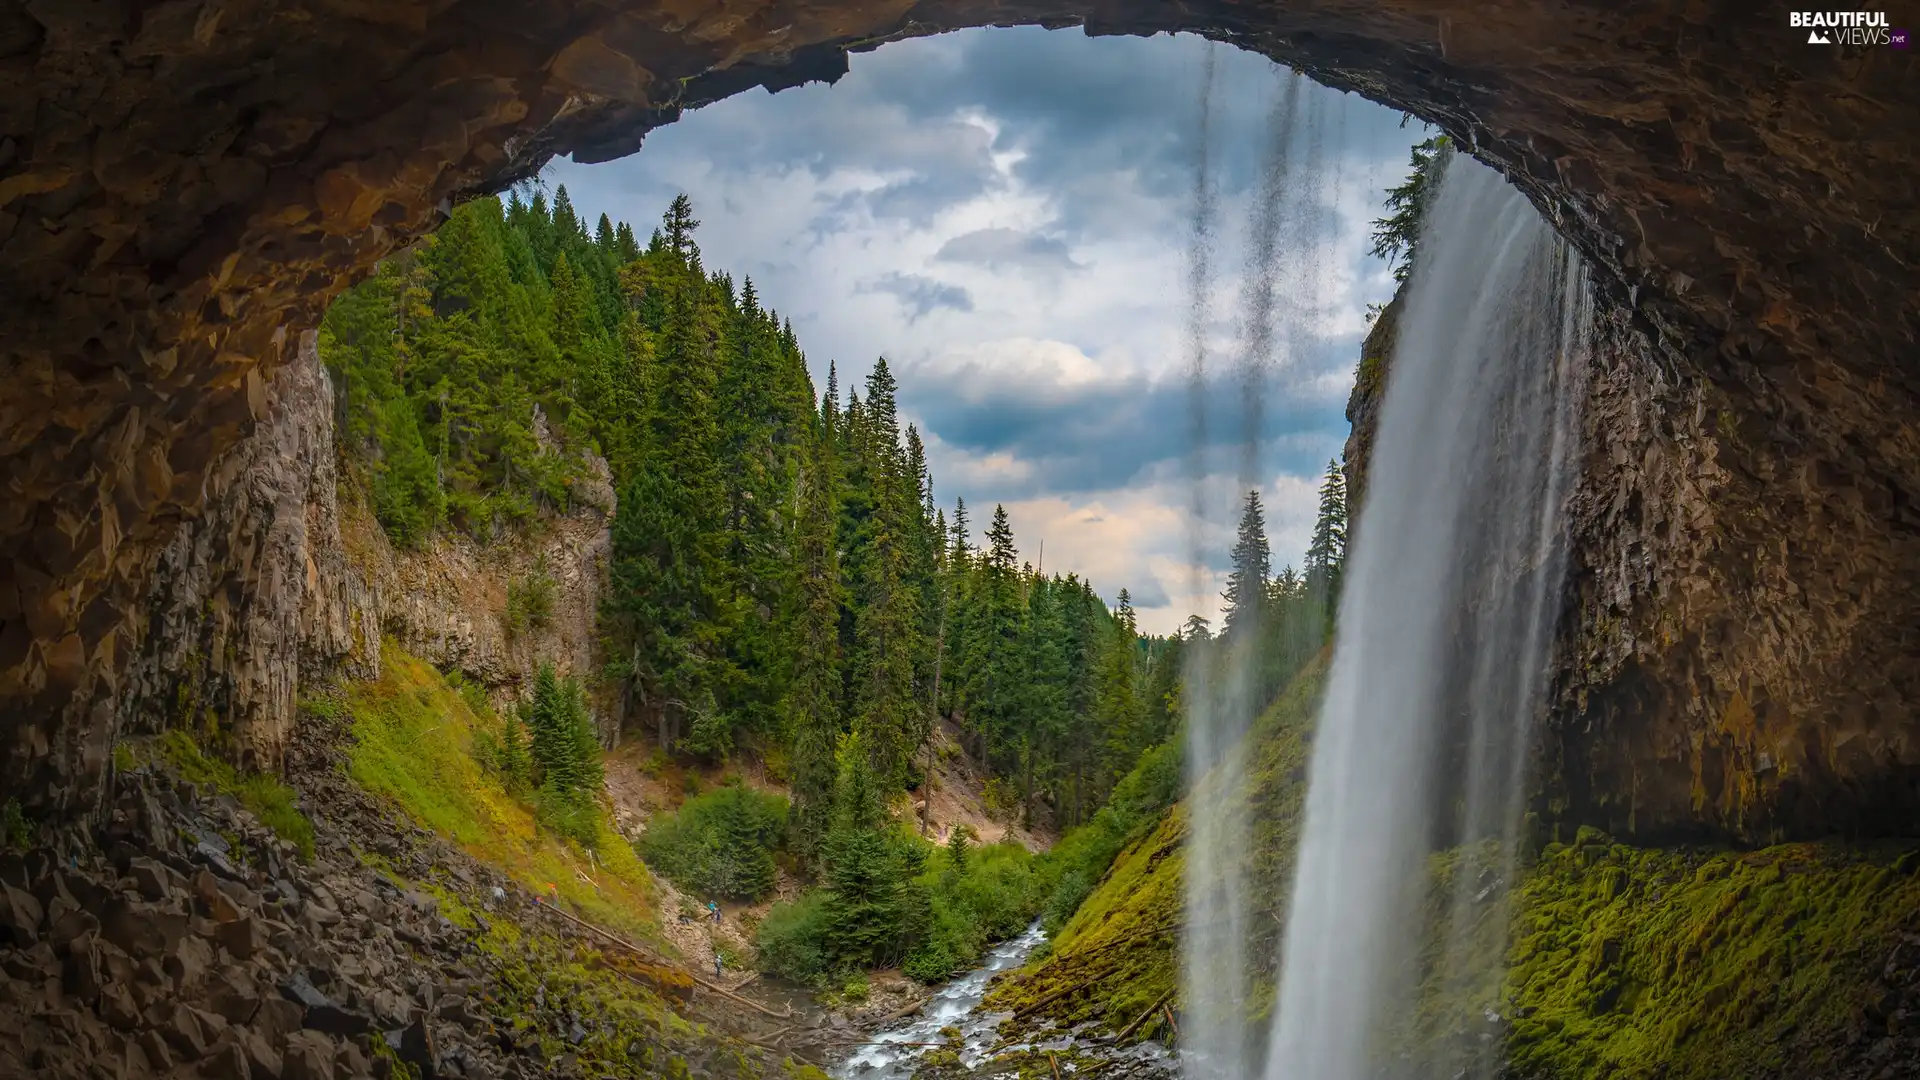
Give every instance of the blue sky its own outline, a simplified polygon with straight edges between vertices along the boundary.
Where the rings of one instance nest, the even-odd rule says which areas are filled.
[[[1392,294],[1387,266],[1365,254],[1368,225],[1424,129],[1364,99],[1305,84],[1288,158],[1319,181],[1295,196],[1283,233],[1277,293],[1283,344],[1259,380],[1261,406],[1250,429],[1246,390],[1224,373],[1245,338],[1242,296],[1250,227],[1276,103],[1290,74],[1261,57],[1188,37],[1088,38],[1078,30],[972,30],[897,43],[855,57],[845,78],[770,95],[759,89],[701,109],[650,135],[637,156],[591,167],[557,160],[541,176],[549,187],[564,184],[581,212],[631,221],[644,236],[677,191],[693,197],[706,264],[753,278],[764,301],[792,320],[820,388],[833,361],[845,389],[885,354],[899,379],[902,411],[926,436],[939,502],[965,497],[977,528],[1004,502],[1025,558],[1087,576],[1108,600],[1130,588],[1146,630],[1168,632],[1193,611],[1213,615],[1239,491],[1260,487],[1277,563],[1298,562],[1312,524],[1319,474],[1347,437],[1344,409],[1369,304]],[[1208,348],[1207,438],[1196,456],[1189,408],[1187,251],[1198,149],[1198,93],[1209,48],[1216,60],[1209,162],[1218,190]]]

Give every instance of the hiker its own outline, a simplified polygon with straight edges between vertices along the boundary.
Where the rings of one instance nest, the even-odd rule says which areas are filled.
[[[710,900],[708,906],[710,915],[714,923],[719,924],[722,920],[722,914],[717,902]]]
[[[713,956],[713,961],[714,973],[716,980],[722,978],[722,957],[720,952],[716,949]]]

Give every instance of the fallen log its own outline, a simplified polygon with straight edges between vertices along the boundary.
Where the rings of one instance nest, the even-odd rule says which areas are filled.
[[[562,910],[552,903],[544,901],[535,901],[537,906],[652,963],[662,962],[639,947],[587,921]],[[794,1015],[790,1006],[785,1013],[780,1013],[691,973],[686,973],[693,983],[774,1019],[791,1020]]]
[[[1174,990],[1170,988],[1158,998],[1137,1018],[1116,1035],[1116,1042],[1122,1042],[1157,1012],[1172,997]]]
[[[883,1025],[891,1023],[916,1013],[932,999],[930,995],[908,1003],[873,1022],[879,1025]]]

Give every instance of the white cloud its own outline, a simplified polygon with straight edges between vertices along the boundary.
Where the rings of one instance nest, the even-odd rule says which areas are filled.
[[[833,360],[845,387],[857,384],[878,354],[895,363],[906,417],[921,424],[942,503],[964,495],[982,529],[996,501],[1007,503],[1023,552],[1032,559],[1044,537],[1047,569],[1080,572],[1111,601],[1123,586],[1164,603],[1141,608],[1142,626],[1160,633],[1217,608],[1221,566],[1249,468],[1265,498],[1276,563],[1298,562],[1312,525],[1319,471],[1344,437],[1343,411],[1368,304],[1392,292],[1385,266],[1363,255],[1380,188],[1404,172],[1407,145],[1424,134],[1397,130],[1396,114],[1314,87],[1324,115],[1325,215],[1298,221],[1280,275],[1283,350],[1262,383],[1266,419],[1255,452],[1214,445],[1197,481],[1185,453],[1186,252],[1194,80],[1202,47],[1194,38],[1113,39],[1029,30],[968,32],[898,43],[852,58],[852,72],[837,85],[742,95],[697,111],[653,135],[638,156],[600,167],[555,163],[545,180],[565,184],[583,211],[632,221],[643,237],[675,191],[693,195],[707,266],[753,277],[763,299],[793,321],[821,386]],[[1232,366],[1254,178],[1277,72],[1263,59],[1222,49],[1213,152],[1220,190],[1210,366],[1218,373]],[[1238,429],[1237,403],[1220,390],[1215,441]],[[1195,489],[1206,495],[1207,519],[1195,523],[1189,512]]]

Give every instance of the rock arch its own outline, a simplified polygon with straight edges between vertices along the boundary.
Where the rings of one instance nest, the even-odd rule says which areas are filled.
[[[136,593],[161,542],[218,487],[222,458],[263,412],[262,380],[333,295],[389,251],[432,228],[453,201],[525,178],[557,152],[591,162],[622,156],[682,110],[750,88],[837,77],[849,51],[939,30],[994,24],[1083,25],[1089,33],[1198,32],[1273,56],[1320,79],[1435,121],[1518,183],[1601,270],[1609,292],[1658,344],[1646,385],[1698,384],[1725,414],[1660,436],[1722,432],[1719,467],[1752,472],[1724,489],[1741,504],[1720,556],[1734,562],[1805,541],[1820,568],[1852,568],[1827,590],[1827,613],[1778,646],[1790,651],[1815,631],[1847,638],[1833,662],[1890,672],[1893,686],[1854,707],[1911,724],[1915,683],[1911,583],[1920,564],[1920,364],[1915,364],[1919,143],[1895,136],[1920,110],[1912,55],[1883,48],[1809,47],[1780,13],[1706,0],[1488,4],[1462,0],[0,0],[0,707],[0,786],[50,810],[84,808],[110,748],[110,708]],[[1827,527],[1848,552],[1806,535]]]

